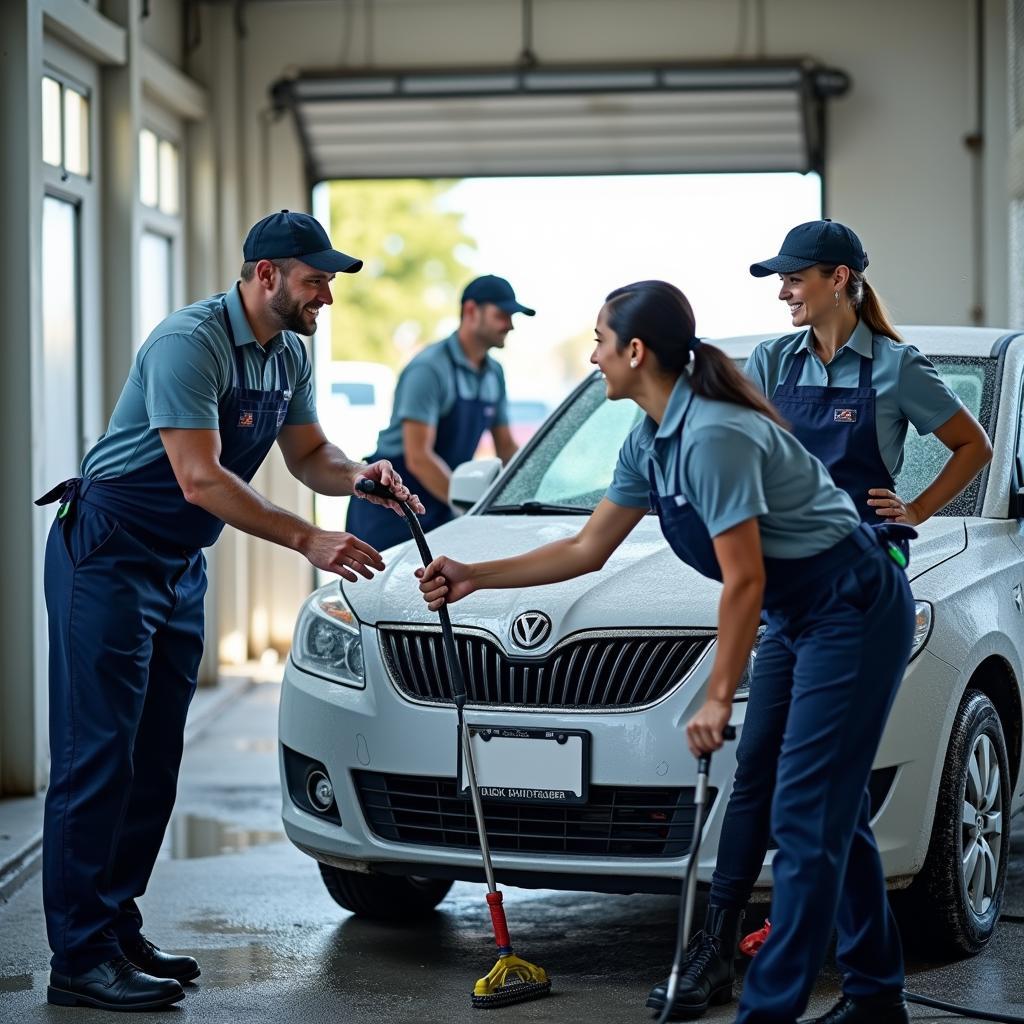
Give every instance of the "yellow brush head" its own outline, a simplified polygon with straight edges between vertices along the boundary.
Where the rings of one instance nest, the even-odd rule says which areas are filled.
[[[551,982],[545,970],[512,954],[508,954],[500,957],[494,967],[487,975],[476,982],[472,999],[473,1006],[480,1008],[493,1008],[521,1002],[548,994],[551,987]]]

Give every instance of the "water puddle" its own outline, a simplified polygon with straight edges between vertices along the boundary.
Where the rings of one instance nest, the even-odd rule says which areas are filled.
[[[27,974],[21,974],[8,977],[0,977],[0,993],[9,993],[29,991],[37,987],[36,982],[37,975]],[[41,979],[40,986],[45,988],[48,975],[44,973],[37,976]]]
[[[219,819],[191,814],[182,814],[173,816],[169,826],[163,853],[171,859],[191,859],[235,854],[255,847],[283,841],[285,837],[283,831],[262,829],[246,829]]]
[[[232,987],[248,983],[269,981],[279,979],[281,972],[280,957],[267,947],[256,943],[243,946],[205,949],[193,951],[201,963],[202,975],[200,983],[205,987],[221,988]]]

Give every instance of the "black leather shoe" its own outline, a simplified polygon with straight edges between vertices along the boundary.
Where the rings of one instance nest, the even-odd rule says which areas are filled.
[[[47,992],[47,1003],[66,1006],[82,1005],[117,1011],[137,1011],[165,1006],[183,999],[186,994],[178,981],[154,977],[139,970],[125,957],[119,956],[105,962],[82,974],[71,976],[52,971]]]
[[[174,979],[180,982],[190,981],[199,976],[201,972],[197,961],[190,956],[169,954],[162,951],[141,934],[134,939],[121,941],[122,950],[131,962],[140,970],[156,978]]]
[[[739,910],[730,910],[709,905],[703,931],[697,933],[691,941],[686,960],[680,973],[677,991],[670,1016],[676,1019],[692,1019],[702,1016],[710,1006],[728,1003],[733,999],[732,987],[735,976],[735,958],[743,913]],[[652,988],[645,1006],[659,1012],[664,1008],[668,985],[667,980]]]
[[[906,1002],[901,993],[884,993],[874,997],[853,999],[844,995],[824,1016],[808,1019],[802,1024],[908,1024],[909,1016]]]

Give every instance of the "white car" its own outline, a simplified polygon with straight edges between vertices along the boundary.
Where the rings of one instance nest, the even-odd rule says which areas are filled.
[[[480,591],[450,609],[470,696],[466,719],[476,727],[489,835],[499,879],[511,885],[625,893],[676,892],[692,832],[695,764],[683,741],[683,725],[700,704],[714,653],[719,586],[677,561],[648,515],[600,572],[556,585],[516,591]],[[1008,856],[1010,816],[1021,806],[1022,681],[1024,674],[1024,440],[1019,432],[1024,335],[985,329],[907,328],[906,338],[931,357],[943,377],[988,430],[996,450],[991,465],[963,495],[921,528],[908,571],[918,608],[913,655],[878,752],[871,780],[874,826],[886,873],[919,932],[948,953],[975,953],[988,941],[998,917]],[[413,544],[389,550],[386,571],[372,582],[331,584],[314,591],[300,613],[281,694],[280,733],[284,828],[291,841],[318,861],[328,890],[341,905],[362,915],[398,919],[434,908],[454,880],[482,878],[470,804],[457,779],[456,717],[443,664],[438,622],[422,601],[412,572],[420,563]],[[621,442],[640,414],[633,402],[607,402],[603,380],[596,373],[576,389],[503,473],[496,461],[470,463],[456,471],[452,499],[474,504],[467,514],[427,536],[433,551],[469,561],[509,556],[574,533],[606,491]],[[710,880],[734,767],[733,743],[712,761],[713,796],[698,877]],[[899,492],[914,497],[938,470],[948,453],[934,437],[919,438],[911,428]],[[718,343],[739,361],[762,339],[752,336]],[[750,674],[737,694],[733,721],[742,731]],[[770,852],[758,887],[771,885]]]

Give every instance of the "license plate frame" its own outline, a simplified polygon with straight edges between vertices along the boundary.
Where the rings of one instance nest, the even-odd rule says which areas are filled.
[[[589,793],[591,734],[584,730],[482,725],[467,722],[482,799],[510,803],[526,803],[542,805],[578,805],[587,803]],[[510,774],[520,770],[519,764],[509,765],[516,754],[529,754],[528,769],[535,774],[547,770],[565,771],[557,780],[569,785],[542,786],[523,775],[519,784],[512,783]],[[469,796],[469,784],[465,776],[460,737],[457,760],[457,787],[462,795]],[[526,743],[549,744],[553,746],[526,748]],[[572,777],[572,767],[578,763],[578,776]],[[495,740],[499,745],[490,747]]]

